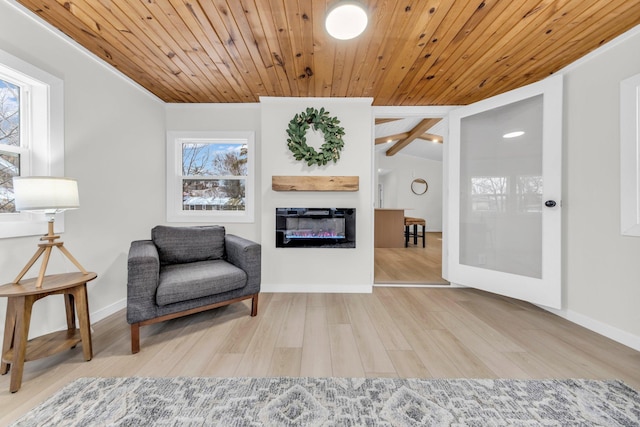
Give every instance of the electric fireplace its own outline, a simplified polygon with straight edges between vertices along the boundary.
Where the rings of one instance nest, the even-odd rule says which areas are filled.
[[[276,247],[316,248],[320,247],[333,248],[355,248],[356,208],[276,208]]]

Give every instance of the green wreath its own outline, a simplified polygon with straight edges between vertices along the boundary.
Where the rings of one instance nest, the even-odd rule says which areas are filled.
[[[319,111],[314,108],[307,108],[307,110],[295,115],[293,119],[289,122],[287,133],[289,137],[287,140],[289,149],[293,154],[296,160],[305,161],[309,167],[314,164],[321,165],[326,165],[329,160],[333,160],[334,164],[340,157],[340,152],[345,144],[342,137],[345,133],[343,128],[337,125],[341,122],[335,117],[330,117],[329,112],[322,108]],[[306,143],[306,132],[312,126],[315,131],[321,131],[324,136],[324,144],[322,144],[320,153]]]

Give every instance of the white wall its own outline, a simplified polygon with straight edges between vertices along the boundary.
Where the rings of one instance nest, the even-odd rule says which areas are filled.
[[[640,348],[640,238],[620,235],[620,129],[619,98],[621,81],[640,72],[640,28],[639,26],[601,51],[569,68],[565,74],[565,127],[563,221],[563,274],[565,307],[568,317]]]
[[[379,180],[384,186],[384,208],[406,208],[405,216],[417,217],[426,219],[427,230],[442,232],[442,210],[443,180],[442,175],[443,171],[442,162],[400,154],[392,156],[386,156],[384,152],[376,153],[376,163],[377,167],[389,172],[379,176]],[[411,182],[418,177],[427,181],[429,187],[427,192],[422,195],[416,195],[411,190]]]
[[[372,281],[372,128],[370,103],[344,99],[297,99],[272,103],[261,109],[260,126],[254,109],[239,112],[225,107],[167,107],[166,122],[170,128],[215,129],[230,124],[254,127],[262,163],[257,182],[259,210],[256,224],[232,227],[233,232],[262,236],[266,289],[280,283],[292,289],[306,291],[335,285],[352,290],[367,287]],[[165,105],[70,43],[16,10],[13,2],[0,2],[0,48],[64,80],[65,106],[65,174],[79,180],[81,209],[66,213],[65,245],[87,269],[98,272],[98,278],[88,286],[92,321],[122,305],[126,296],[126,257],[131,240],[148,238],[152,227],[165,221]],[[620,236],[619,161],[619,82],[640,71],[640,37],[637,30],[631,36],[567,71],[565,83],[564,216],[563,247],[564,315],[640,348],[640,267],[640,238]],[[358,210],[357,249],[326,252],[316,249],[285,252],[274,249],[274,211],[276,206],[330,205],[354,205]],[[342,120],[349,137],[341,162],[311,171],[291,158],[286,147],[286,125],[293,115],[308,106],[325,107]],[[359,193],[281,193],[270,190],[271,175],[324,174],[360,176]],[[0,239],[0,284],[11,281],[36,248],[37,237]],[[55,295],[37,303],[31,327],[32,337],[65,325],[61,298]],[[48,272],[74,271],[74,267],[55,256]],[[6,303],[0,301],[0,319],[4,318]]]
[[[262,213],[258,217],[262,217],[262,290],[270,291],[319,292],[326,291],[349,292],[370,291],[373,280],[373,253],[372,140],[373,118],[371,108],[371,99],[337,98],[261,98],[262,113]],[[356,249],[319,248],[275,248],[275,207],[323,207],[356,208]],[[309,167],[303,162],[296,161],[287,146],[286,130],[291,119],[308,107],[324,108],[341,121],[340,125],[345,129],[344,146],[339,160],[320,167],[316,165]],[[359,176],[359,192],[278,192],[271,189],[273,175],[340,175]],[[307,131],[307,139],[309,144],[315,147],[311,131]]]
[[[93,321],[121,306],[126,296],[126,257],[131,239],[148,238],[150,227],[164,220],[164,104],[157,99],[107,68],[100,62],[90,58],[79,49],[28,17],[7,2],[0,2],[0,49],[34,65],[64,80],[65,175],[78,179],[81,209],[66,213],[65,223],[66,231],[61,235],[65,245],[85,268],[98,274],[98,278],[89,284],[89,302]],[[0,283],[11,282],[36,249],[39,238],[34,236],[0,240]],[[38,302],[34,310],[31,328],[32,337],[64,326],[64,305],[60,296],[52,296]],[[77,270],[54,249],[48,273],[57,273]],[[6,298],[0,301],[0,320],[5,318]],[[31,271],[29,278],[38,273]]]
[[[167,131],[251,131],[255,132],[255,174],[256,202],[255,222],[247,224],[216,222],[215,223],[224,226],[227,233],[235,234],[256,241],[260,241],[260,223],[261,201],[260,194],[261,148],[261,125],[260,104],[256,103],[250,104],[167,104],[166,113],[166,125]],[[182,224],[172,223],[169,225],[198,225],[193,223]]]

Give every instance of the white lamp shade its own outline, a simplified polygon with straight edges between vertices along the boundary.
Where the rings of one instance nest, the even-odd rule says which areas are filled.
[[[41,177],[14,177],[13,179],[15,202],[15,209],[18,211],[61,211],[71,209],[75,209],[79,207],[79,197],[77,184],[76,180],[68,178],[43,176]]]
[[[328,33],[333,37],[340,40],[348,40],[357,37],[365,30],[368,23],[368,16],[363,6],[356,2],[346,1],[340,3],[328,12],[325,22],[325,27]]]

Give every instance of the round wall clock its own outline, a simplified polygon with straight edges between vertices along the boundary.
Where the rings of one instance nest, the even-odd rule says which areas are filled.
[[[411,186],[411,190],[414,194],[418,195],[422,195],[426,193],[428,189],[428,186],[427,181],[421,178],[417,178],[412,181]]]

